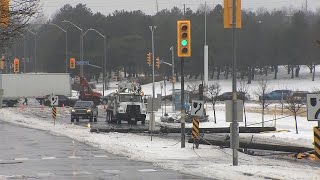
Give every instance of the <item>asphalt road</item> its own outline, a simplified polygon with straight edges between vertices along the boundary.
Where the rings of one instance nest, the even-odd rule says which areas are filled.
[[[124,157],[119,157],[82,143],[61,136],[49,134],[48,132],[16,126],[6,123],[0,121],[0,179],[48,179],[61,180],[66,179],[85,180],[98,179],[96,180],[109,179],[131,179],[129,180],[140,179],[152,180],[161,179],[205,179],[203,178],[182,174],[181,173],[156,167],[152,163],[148,163],[128,160]]]

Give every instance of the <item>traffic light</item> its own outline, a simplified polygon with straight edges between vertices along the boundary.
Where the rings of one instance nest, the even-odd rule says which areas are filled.
[[[2,58],[0,60],[0,69],[3,70],[5,66],[5,58],[3,55]]]
[[[13,67],[14,71],[14,73],[18,73],[19,71],[19,59],[15,58],[14,61]]]
[[[150,67],[152,64],[152,53],[149,52],[147,55],[147,63]]]
[[[159,69],[160,67],[160,58],[158,58],[160,57],[156,58],[156,63],[155,63],[157,68]]]
[[[9,4],[10,0],[0,0],[0,26],[5,27],[7,27],[9,24],[10,12],[9,8]]]
[[[5,64],[4,60],[0,60],[0,69],[3,70],[4,68],[4,64]]]
[[[233,23],[232,25],[233,5],[233,0],[224,0],[224,28],[232,28]],[[236,0],[236,28],[241,28],[241,23],[242,25],[241,18],[241,0]]]
[[[177,21],[177,45],[178,57],[190,57],[191,55],[191,25],[190,20],[181,20]]]
[[[76,62],[75,58],[70,58],[70,69],[75,69],[76,63]]]

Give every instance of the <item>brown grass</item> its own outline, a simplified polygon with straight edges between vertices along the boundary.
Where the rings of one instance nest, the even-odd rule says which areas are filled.
[[[289,111],[289,110],[284,107],[282,112],[282,108],[281,107],[277,107],[275,110],[275,108],[270,106],[266,109],[265,110],[265,115],[274,115],[276,113],[277,118],[279,116],[285,116],[292,115],[293,117],[293,113]],[[246,112],[255,113],[261,113],[262,111],[262,109],[254,108],[246,108]],[[308,117],[307,116],[306,108],[304,107],[300,109],[298,113],[298,116],[304,117]]]

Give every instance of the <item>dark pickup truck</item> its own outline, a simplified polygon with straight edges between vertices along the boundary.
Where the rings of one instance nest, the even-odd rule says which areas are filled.
[[[91,123],[94,119],[94,122],[97,122],[98,114],[98,108],[94,105],[93,101],[77,101],[71,111],[71,122],[74,122],[75,119],[77,123],[78,121],[79,123],[79,119],[89,119],[89,120]]]

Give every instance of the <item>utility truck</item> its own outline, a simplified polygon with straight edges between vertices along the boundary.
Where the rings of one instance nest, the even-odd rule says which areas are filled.
[[[141,124],[145,124],[146,116],[146,107],[144,101],[144,94],[142,90],[140,85],[135,83],[119,83],[118,86],[118,90],[114,93],[109,96],[107,106],[107,114],[106,119],[108,123],[116,123],[121,124],[121,121],[127,121],[129,125],[130,124],[137,124],[138,121],[141,121]]]
[[[12,107],[16,104],[18,104],[21,98],[42,98],[48,95],[54,95],[58,94],[60,95],[71,96],[71,78],[69,74],[63,73],[33,73],[31,74],[0,74],[0,102],[2,99],[2,104],[7,106]]]

